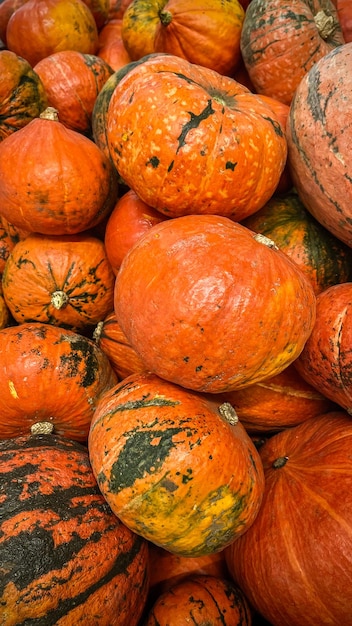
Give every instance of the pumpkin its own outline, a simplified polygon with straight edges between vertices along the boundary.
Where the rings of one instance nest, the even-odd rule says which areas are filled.
[[[352,413],[351,353],[352,313],[352,282],[334,285],[317,296],[317,314],[316,321],[311,334],[300,356],[294,364],[301,376],[328,398],[348,411]]]
[[[159,213],[140,199],[132,189],[130,189],[119,198],[107,221],[105,230],[104,241],[107,256],[115,274],[117,274],[123,259],[127,253],[146,231],[165,219],[165,216]]]
[[[286,104],[269,96],[258,94],[262,100],[268,104],[274,112],[279,122],[284,133],[286,132],[287,121],[290,107]],[[277,186],[275,190],[275,194],[282,194],[288,192],[292,187],[292,181],[288,164],[286,160],[285,166]]]
[[[224,403],[220,406],[195,393],[161,379],[148,372],[131,375],[101,396],[94,413],[89,434],[88,446],[91,463],[101,491],[114,512],[127,527],[159,546],[181,556],[197,557],[220,551],[243,533],[253,523],[260,506],[264,487],[262,471],[257,450],[229,404]]]
[[[230,78],[172,55],[158,55],[147,59],[128,71],[115,87],[110,99],[107,117],[107,138],[111,157],[122,179],[146,203],[170,217],[188,214],[205,213],[225,215],[239,221],[262,207],[275,191],[286,161],[287,147],[283,131],[272,109],[246,88]]]
[[[119,379],[123,379],[132,374],[141,372],[146,369],[144,364],[136,352],[131,346],[121,328],[114,311],[112,311],[103,320],[99,322],[94,330],[93,337],[99,347],[107,356],[113,368]]]
[[[0,272],[1,278],[9,255],[18,241],[24,236],[26,236],[28,233],[25,234],[21,231],[12,225],[7,222],[4,218],[0,216]]]
[[[3,289],[6,302],[15,320],[19,323],[34,321],[53,324],[79,331],[92,327],[113,310],[113,302],[115,277],[106,255],[104,245],[98,238],[83,234],[72,236],[48,236],[37,234],[30,234],[15,245],[7,260],[3,275]]]
[[[251,626],[252,622],[251,609],[244,595],[234,583],[228,580],[211,576],[193,576],[176,584],[170,589],[161,594],[155,601],[142,625],[145,626],[183,626],[189,622],[199,626],[209,624],[214,625],[218,623],[224,626]]]
[[[107,22],[108,22],[110,9],[110,0],[84,0],[84,2],[90,10],[95,20],[98,32],[102,29]]]
[[[0,441],[1,509],[0,535],[1,589],[1,622],[7,626],[25,623],[60,624],[64,626],[90,624],[105,626],[116,624],[123,626],[137,625],[146,601],[148,586],[148,548],[145,542],[120,523],[104,501],[92,473],[86,448],[80,444],[52,434],[34,434],[29,436]]]
[[[352,8],[350,0],[332,0],[334,4],[337,9],[337,13],[340,24],[344,37],[346,43],[352,42]]]
[[[130,4],[131,0],[109,0],[109,20],[114,19],[122,19],[124,13],[129,4]]]
[[[0,39],[4,45],[5,48],[6,44],[6,31],[8,22],[13,12],[28,0],[3,0],[0,4]]]
[[[115,172],[109,160],[92,140],[73,130],[66,128],[57,118],[56,112],[49,108],[40,116],[0,143],[0,214],[16,226],[25,230],[50,235],[62,235],[79,233],[99,223],[112,209],[116,202],[117,194],[117,182]]]
[[[252,0],[246,11],[241,34],[241,51],[244,62],[256,92],[272,97],[289,105],[296,89],[308,70],[320,59],[333,49],[343,44],[344,39],[335,8],[331,0]]]
[[[262,505],[253,525],[226,550],[226,559],[232,578],[240,587],[252,606],[273,626],[339,626],[351,623],[352,585],[352,569],[351,565],[352,539],[351,527],[352,505],[351,474],[352,419],[342,411],[314,417],[299,425],[276,434],[265,442],[259,450],[265,473],[265,493]]]
[[[95,54],[98,47],[98,31],[93,14],[83,0],[28,0],[13,13],[8,22],[6,32],[7,48],[28,61],[32,67],[42,59],[58,51],[71,49],[90,54]]]
[[[275,376],[248,387],[223,394],[221,398],[231,404],[235,410],[241,423],[249,434],[270,433],[282,430],[303,422],[313,417],[330,411],[335,407],[332,402],[300,376],[293,363],[279,374]]]
[[[246,387],[279,373],[298,357],[313,327],[315,319],[315,296],[312,286],[294,262],[283,253],[271,246],[271,242],[228,218],[210,215],[197,215],[162,221],[146,232],[124,258],[115,284],[114,309],[125,335],[148,369],[166,379],[196,391],[218,393]]]
[[[122,20],[116,19],[110,19],[99,32],[99,44],[97,52],[97,55],[102,59],[115,71],[120,69],[132,61],[123,43],[121,34]]]
[[[133,0],[125,10],[122,20],[122,38],[126,48],[132,60],[137,60],[144,56],[154,52],[160,52],[172,54],[196,64],[215,70],[221,74],[230,75],[236,68],[241,57],[240,48],[240,36],[245,13],[239,0],[229,0],[225,3],[221,0],[193,0],[191,6],[187,0]]]
[[[242,222],[247,227],[272,239],[278,247],[295,261],[311,282],[316,295],[335,284],[347,281],[351,275],[352,257],[351,249],[343,243],[317,222],[305,207],[296,192],[292,191],[281,196],[273,196],[263,208]]]
[[[34,66],[34,70],[39,76],[45,88],[48,98],[48,104],[57,110],[59,121],[69,128],[89,135],[91,131],[91,117],[96,98],[102,87],[113,72],[112,68],[101,58],[95,55],[82,53],[74,50],[64,50],[45,57]]]
[[[2,289],[0,289],[0,330],[1,330],[6,327],[10,324],[11,317],[10,312],[3,296]]]
[[[331,52],[317,62],[300,83],[291,106],[287,129],[287,137],[289,148],[289,164],[294,185],[304,205],[321,224],[347,245],[352,246],[352,174],[350,158],[350,148],[352,140],[352,124],[346,112],[352,107],[352,76],[351,72],[352,56],[352,43],[347,43]]]
[[[86,442],[90,424],[99,396],[117,383],[117,378],[106,356],[99,348],[94,341],[75,332],[51,325],[33,322],[6,327],[0,331],[0,412],[0,439],[4,439],[29,434],[32,425],[44,421],[52,424],[57,434],[82,442]]]
[[[9,50],[0,50],[0,57],[0,141],[26,125],[40,114],[47,106],[47,95],[43,84],[39,76],[31,67],[28,62]]]

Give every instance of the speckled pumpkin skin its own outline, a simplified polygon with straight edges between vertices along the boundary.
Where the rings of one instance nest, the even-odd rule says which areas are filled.
[[[129,71],[115,87],[110,99],[107,121],[107,136],[110,155],[121,177],[138,195],[143,201],[171,218],[187,214],[212,214],[225,215],[239,220],[255,212],[270,198],[277,186],[286,161],[287,143],[280,124],[272,109],[244,86],[230,78],[172,55],[160,55],[149,59]]]
[[[126,526],[157,545],[182,556],[200,556],[221,550],[244,532],[253,522],[259,510],[264,487],[262,471],[257,450],[241,424],[232,425],[221,415],[219,404],[165,381],[150,373],[143,373],[130,376],[101,397],[92,421],[88,442],[90,460],[101,491],[114,512]]]
[[[300,83],[293,100],[288,121],[287,134],[289,149],[289,164],[294,185],[305,206],[321,224],[343,242],[352,247],[352,171],[350,154],[352,141],[352,118],[347,112],[352,108],[352,43],[347,43],[331,52],[315,64]]]

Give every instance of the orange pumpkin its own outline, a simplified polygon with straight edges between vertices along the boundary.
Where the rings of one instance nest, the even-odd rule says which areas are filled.
[[[244,532],[253,522],[260,506],[264,487],[261,466],[256,448],[228,404],[219,405],[147,372],[130,376],[102,396],[95,410],[89,434],[88,446],[92,467],[102,493],[114,512],[127,527],[159,546],[182,556],[200,556],[221,550]]]
[[[69,128],[87,134],[91,134],[91,118],[94,105],[99,92],[113,72],[112,68],[101,58],[95,55],[86,54],[73,50],[64,50],[45,57],[34,66],[34,70],[40,78],[46,90],[49,105],[57,110],[59,121]]]
[[[172,54],[196,64],[212,69],[222,74],[229,75],[235,70],[241,57],[240,48],[240,38],[244,15],[243,7],[238,0],[229,0],[225,3],[221,0],[192,0],[191,6],[188,0],[133,0],[125,10],[122,20],[122,37],[126,48],[132,60],[137,60],[153,52],[160,52]]]
[[[132,0],[109,0],[109,19],[122,19],[124,13],[126,9],[129,5],[131,1]]]
[[[274,98],[260,94],[258,94],[261,99],[269,105],[276,115],[279,122],[284,133],[286,133],[286,129],[287,123],[290,107],[286,104]],[[291,189],[293,185],[289,167],[287,160],[284,168],[277,186],[275,190],[275,194],[282,194],[287,192]]]
[[[84,2],[90,10],[95,20],[98,32],[102,29],[107,22],[109,18],[110,6],[110,0],[84,0]]]
[[[149,369],[165,379],[198,391],[216,393],[243,388],[278,374],[298,357],[313,327],[315,319],[315,296],[311,284],[295,263],[280,251],[272,247],[272,242],[257,235],[243,226],[224,217],[196,215],[166,220],[154,226],[135,244],[123,261],[115,285],[115,311],[120,324],[129,341]]]
[[[283,131],[272,109],[244,86],[230,78],[172,55],[155,55],[146,59],[129,70],[114,88],[109,103],[107,118],[107,138],[111,157],[122,179],[146,203],[171,218],[187,214],[208,213],[224,215],[240,220],[258,210],[271,196],[275,190],[286,162],[287,146]]]
[[[332,0],[337,10],[338,17],[344,37],[346,43],[352,42],[352,6],[350,0]]]
[[[3,0],[0,4],[0,39],[6,47],[6,31],[8,22],[12,14],[13,13],[28,0]]]
[[[94,341],[75,332],[48,324],[34,323],[26,323],[4,328],[0,332],[0,354],[2,366],[0,368],[0,440],[29,434],[32,426],[39,422],[48,422],[52,424],[56,433],[78,441],[86,442],[90,424],[99,396],[116,384],[117,378],[106,356],[98,347]]]
[[[121,33],[122,21],[117,19],[110,19],[104,26],[99,33],[99,44],[97,52],[97,55],[101,58],[115,71],[116,71],[128,64],[132,60],[126,49],[122,39]]]
[[[112,209],[116,202],[117,192],[117,184],[115,172],[109,160],[92,140],[73,130],[66,128],[51,109],[47,110],[43,114],[0,143],[0,214],[13,224],[28,231],[51,235],[59,235],[79,233],[99,223]]]
[[[4,271],[7,259],[9,255],[18,241],[29,233],[23,233],[18,229],[12,225],[7,222],[4,218],[0,216],[0,275],[2,276]]]

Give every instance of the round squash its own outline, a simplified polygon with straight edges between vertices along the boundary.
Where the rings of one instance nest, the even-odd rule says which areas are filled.
[[[312,286],[295,263],[283,253],[273,247],[271,242],[228,218],[210,215],[194,215],[163,221],[147,231],[124,258],[115,285],[114,307],[117,318],[128,340],[148,369],[166,379],[196,391],[218,393],[246,387],[279,373],[298,357],[313,327],[315,319],[315,296]]]
[[[246,533],[226,549],[226,559],[232,578],[239,585],[252,606],[273,626],[339,626],[351,623],[352,587],[352,568],[351,564],[352,542],[351,522],[352,516],[352,491],[351,487],[352,465],[351,455],[352,437],[352,419],[342,411],[315,417],[299,425],[276,434],[265,442],[259,450],[265,473],[265,496],[256,520]]]
[[[348,43],[334,50],[318,61],[306,75],[298,87],[290,109],[287,130],[287,137],[289,148],[289,164],[294,185],[304,205],[321,224],[343,242],[352,247],[352,168],[350,154],[352,139],[352,122],[347,112],[352,108],[352,43]]]
[[[225,215],[236,220],[243,219],[263,206],[276,189],[286,162],[287,144],[283,130],[272,108],[241,84],[228,77],[175,56],[162,54],[147,58],[128,71],[115,87],[110,99],[106,122],[108,145],[111,157],[122,179],[146,203],[169,217],[202,213]]]
[[[102,59],[115,71],[119,70],[127,64],[131,62],[131,58],[126,49],[121,36],[122,20],[120,19],[110,19],[99,32],[99,43],[97,53],[98,57]]]
[[[38,422],[50,422],[54,427],[55,433],[77,441],[86,442],[90,424],[99,396],[117,383],[117,378],[106,356],[92,340],[72,331],[48,324],[34,323],[27,323],[5,328],[0,331],[0,426],[0,439],[4,439],[29,434],[31,427]]]
[[[106,215],[110,213],[117,200],[117,181],[114,169],[109,160],[92,140],[77,132],[65,127],[57,118],[55,110],[49,108],[40,116],[0,143],[0,214],[13,224],[28,231],[51,235],[75,234],[91,228],[103,220]]]
[[[195,393],[161,379],[147,372],[130,376],[102,396],[96,407],[89,432],[88,446],[91,463],[101,491],[114,512],[127,527],[159,546],[181,556],[197,557],[220,551],[243,533],[253,522],[260,507],[264,487],[262,470],[257,450],[229,404],[218,405]]]
[[[0,441],[1,515],[0,534],[1,589],[0,593],[1,623],[7,626],[26,623],[59,624],[63,626],[80,625],[113,626],[136,626],[145,606],[148,588],[148,548],[146,543],[121,524],[108,507],[98,488],[92,473],[86,448],[65,438],[52,435],[39,434]]]

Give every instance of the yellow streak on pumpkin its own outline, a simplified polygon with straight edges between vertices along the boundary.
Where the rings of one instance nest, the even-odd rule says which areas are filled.
[[[8,384],[9,384],[9,389],[10,393],[13,398],[18,399],[19,397],[15,388],[13,381],[10,380]]]

